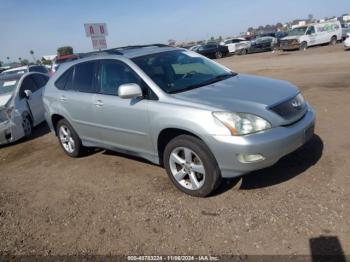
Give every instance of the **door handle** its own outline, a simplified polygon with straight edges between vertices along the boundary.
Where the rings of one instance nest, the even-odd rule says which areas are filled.
[[[67,101],[67,98],[66,97],[62,95],[59,100],[63,102]]]
[[[102,101],[103,100],[98,100],[94,103],[96,107],[102,107],[104,105]]]

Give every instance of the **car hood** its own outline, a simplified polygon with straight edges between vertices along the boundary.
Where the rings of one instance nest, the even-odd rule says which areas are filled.
[[[291,40],[298,39],[302,36],[287,36],[281,39],[282,40]]]
[[[174,95],[175,98],[200,105],[205,105],[210,107],[214,110],[221,110],[235,112],[246,112],[261,115],[263,110],[267,112],[266,107],[276,104],[297,95],[299,91],[295,86],[285,81],[277,80],[263,77],[239,74],[238,75],[222,81],[209,85],[187,91]]]
[[[1,108],[5,107],[10,100],[12,96],[12,93],[8,93],[10,94],[4,94],[0,95],[0,108]]]

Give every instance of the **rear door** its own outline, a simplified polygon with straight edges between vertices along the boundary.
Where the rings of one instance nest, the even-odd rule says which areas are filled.
[[[149,125],[147,108],[148,100],[140,98],[128,99],[123,99],[118,96],[118,89],[120,85],[128,83],[136,83],[142,87],[144,84],[141,78],[127,65],[121,61],[117,60],[107,60],[100,60],[98,79],[99,92],[94,99],[94,104],[96,112],[96,122],[98,126],[101,141],[109,146],[131,151],[149,154],[153,151],[152,143],[149,134]]]
[[[96,75],[97,61],[89,61],[87,62],[79,63],[67,70],[55,83],[55,84],[59,91],[58,97],[61,113],[70,123],[78,134],[81,139],[95,141],[98,139],[98,130],[95,121],[95,117],[94,96],[96,92]]]

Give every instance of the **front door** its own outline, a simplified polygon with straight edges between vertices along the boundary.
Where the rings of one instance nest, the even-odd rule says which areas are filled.
[[[153,154],[154,149],[152,143],[149,133],[148,116],[147,105],[148,107],[148,100],[140,98],[128,99],[123,99],[118,96],[118,89],[120,85],[128,83],[135,83],[142,86],[143,82],[139,76],[126,64],[117,60],[100,60],[98,79],[99,93],[94,98],[96,120],[96,124],[98,125],[101,142],[113,147],[125,150],[136,152],[143,154]]]
[[[20,90],[19,97],[21,101],[21,102],[26,104],[27,110],[31,117],[33,121],[33,124],[36,125],[44,120],[44,108],[42,98],[42,88],[43,86],[38,85],[32,75],[27,75],[23,80]],[[29,97],[27,96],[26,95],[25,91],[30,91],[31,93]]]

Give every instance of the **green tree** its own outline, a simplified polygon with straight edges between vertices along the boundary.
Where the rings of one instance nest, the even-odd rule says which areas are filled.
[[[21,64],[22,59],[20,56],[18,59]]]
[[[69,55],[73,54],[73,48],[70,46],[64,46],[57,49],[57,55],[60,56]]]
[[[3,63],[0,59],[0,67],[1,67]]]
[[[213,41],[215,40],[214,36],[211,36],[210,40]]]
[[[10,58],[8,55],[6,58],[8,61],[9,63]]]
[[[29,61],[26,59],[21,59],[21,64],[22,66],[29,65]]]
[[[46,65],[52,65],[52,61],[48,60],[47,60],[43,57],[41,61],[41,64]]]

